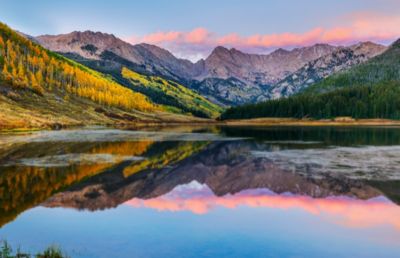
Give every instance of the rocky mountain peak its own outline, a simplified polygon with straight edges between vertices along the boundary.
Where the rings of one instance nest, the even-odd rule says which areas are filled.
[[[361,42],[357,44],[350,46],[349,49],[351,49],[357,55],[364,55],[370,58],[380,54],[384,52],[387,48],[385,46],[368,41],[366,42]]]
[[[362,42],[349,47],[339,47],[332,52],[309,62],[295,72],[289,75],[273,86],[270,90],[270,98],[278,98],[291,95],[299,92],[309,86],[325,78],[330,75],[350,68],[361,63],[365,62],[371,58],[382,53],[386,50],[386,47],[381,45],[370,42]]]
[[[230,57],[232,53],[231,52],[228,48],[221,46],[216,46],[211,53],[206,59],[207,60],[211,60],[217,58],[222,58],[226,59]]]
[[[99,32],[87,31],[75,31],[67,34],[55,35],[45,35],[36,37],[39,43],[50,50],[65,53],[73,53],[78,54],[83,57],[93,59],[99,59],[100,54],[105,50],[111,48],[123,48],[128,46],[129,44],[117,38],[112,34],[103,33]]]
[[[285,55],[291,52],[282,48],[279,48],[277,49],[270,54],[273,55]]]

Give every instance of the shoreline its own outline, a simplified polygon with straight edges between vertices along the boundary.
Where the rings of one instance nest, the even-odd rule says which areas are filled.
[[[284,118],[257,118],[253,119],[229,120],[224,121],[226,125],[233,126],[400,126],[400,120],[380,119],[324,119],[318,120],[306,119]]]
[[[89,127],[94,126],[127,129],[135,129],[151,127],[189,126],[230,126],[234,127],[247,126],[261,127],[278,126],[333,126],[341,127],[352,126],[358,127],[356,126],[400,126],[400,120],[380,119],[369,119],[333,120],[324,119],[322,120],[300,119],[288,118],[257,118],[255,119],[227,120],[221,121],[216,120],[190,121],[147,121],[131,123],[118,123],[113,124],[91,123],[86,124],[82,123],[72,124],[60,124],[56,123],[52,124],[46,124],[36,127],[13,127],[9,124],[3,127],[0,123],[0,133],[15,133],[48,130],[56,130]]]

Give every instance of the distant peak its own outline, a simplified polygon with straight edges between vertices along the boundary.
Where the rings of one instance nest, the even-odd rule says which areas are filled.
[[[37,38],[73,38],[90,37],[105,38],[116,39],[115,35],[101,32],[98,31],[96,32],[88,30],[84,31],[73,31],[69,33],[64,34],[52,35],[47,34],[38,36]]]
[[[271,53],[274,54],[285,54],[289,52],[291,52],[282,48],[279,48],[277,49]]]
[[[226,47],[222,46],[218,46],[214,48],[213,52],[225,52],[229,51]]]
[[[366,47],[377,46],[381,46],[380,44],[374,43],[370,41],[366,41],[364,42],[360,42],[352,46],[359,47]]]
[[[329,44],[323,43],[317,43],[312,46],[314,47],[333,47]]]

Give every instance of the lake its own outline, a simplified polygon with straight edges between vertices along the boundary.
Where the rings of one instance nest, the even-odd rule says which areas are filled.
[[[14,247],[18,246],[33,253],[40,251],[52,244],[58,245],[72,257],[358,257],[400,257],[400,128],[326,127],[181,127],[170,128],[148,128],[137,131],[100,128],[90,128],[0,135],[0,239],[5,239]]]

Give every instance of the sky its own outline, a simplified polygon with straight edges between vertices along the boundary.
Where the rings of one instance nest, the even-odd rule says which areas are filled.
[[[400,0],[250,0],[203,0],[199,1],[181,0],[130,0],[71,0],[65,1],[43,0],[0,0],[0,20],[15,29],[34,36],[45,34],[62,34],[77,30],[81,31],[90,30],[111,33],[133,44],[145,42],[166,48],[179,57],[187,58],[193,61],[206,57],[214,47],[221,45],[251,53],[267,53],[277,48],[284,48],[288,49],[320,43],[327,43],[337,45],[347,45],[367,40],[387,44],[400,37]]]

